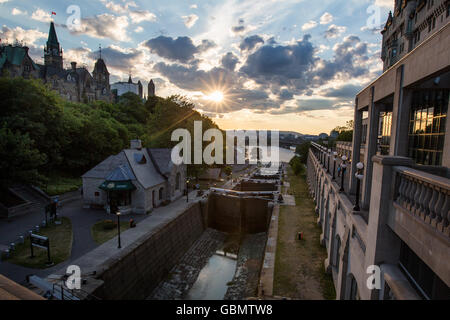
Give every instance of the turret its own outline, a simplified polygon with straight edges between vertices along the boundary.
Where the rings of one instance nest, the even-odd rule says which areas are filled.
[[[53,20],[50,24],[49,34],[45,49],[44,50],[44,60],[45,66],[53,67],[59,69],[63,69],[63,59],[62,50],[58,41]]]

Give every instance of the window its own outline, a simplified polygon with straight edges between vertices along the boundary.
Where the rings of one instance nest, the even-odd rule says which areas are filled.
[[[350,284],[349,291],[349,300],[359,300],[358,288],[356,280],[352,274],[350,274],[349,277],[350,277],[350,281],[349,286]]]
[[[412,285],[423,298],[430,299],[446,300],[450,299],[450,289],[408,246],[401,240],[400,254],[400,258],[399,260],[401,268]]]
[[[162,200],[163,198],[163,188],[160,188],[159,191],[159,200]]]
[[[391,133],[392,117],[392,112],[381,112],[380,115],[379,131],[378,142],[378,150],[381,155],[387,155],[389,154],[390,142]]]
[[[337,235],[335,239],[335,241],[333,253],[333,258],[332,262],[336,269],[339,270],[339,252],[341,245],[341,241],[339,236]]]
[[[449,89],[439,89],[437,90],[423,90],[414,92],[413,95],[410,117],[409,134],[409,157],[415,160],[417,164],[430,165],[442,165],[443,152],[445,135],[445,126],[448,108],[449,98]]]
[[[95,197],[101,196],[100,195],[100,193],[99,192],[95,192]]]

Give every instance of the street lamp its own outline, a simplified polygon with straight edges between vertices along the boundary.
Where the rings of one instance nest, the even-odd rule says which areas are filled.
[[[360,211],[359,201],[360,193],[360,183],[364,176],[363,173],[364,165],[362,162],[358,162],[356,166],[357,170],[355,177],[357,178],[356,193],[356,200],[355,205],[353,209],[355,211]]]
[[[188,204],[188,199],[189,185],[189,179],[187,179],[186,182],[186,201]]]
[[[341,183],[340,192],[344,192],[344,177],[347,165],[346,164],[347,158],[348,160],[347,156],[343,155],[341,159],[342,159],[341,168]]]
[[[329,167],[330,169],[330,161],[331,153],[331,149],[328,149],[328,160],[327,171],[328,175],[330,172]]]
[[[333,152],[333,174],[332,179],[335,180],[335,176],[336,160],[337,152]]]
[[[117,217],[118,233],[118,246],[119,250],[121,248],[121,244],[120,229],[120,215],[121,215],[120,211],[117,211],[116,213]]]

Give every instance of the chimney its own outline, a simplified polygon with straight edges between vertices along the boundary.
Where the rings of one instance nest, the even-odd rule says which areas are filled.
[[[75,72],[76,68],[77,63],[75,62],[71,62],[72,70],[74,70]]]
[[[131,140],[130,143],[130,148],[132,149],[141,150],[142,148],[142,144],[141,140],[137,139],[135,140]]]

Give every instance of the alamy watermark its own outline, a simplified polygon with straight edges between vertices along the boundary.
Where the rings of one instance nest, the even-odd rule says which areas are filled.
[[[180,142],[172,149],[171,156],[172,162],[177,165],[183,164],[205,164],[209,165],[216,164],[245,164],[247,160],[251,164],[257,164],[259,161],[266,164],[270,164],[272,168],[278,167],[280,161],[279,148],[279,131],[251,130],[227,130],[225,136],[226,146],[224,150],[224,143],[223,132],[218,129],[208,129],[203,133],[201,121],[194,121],[194,137],[192,137],[190,132],[186,129],[177,129],[172,132],[171,140],[175,142]],[[203,142],[211,142],[206,146],[203,150]],[[270,146],[267,144],[270,137]]]

